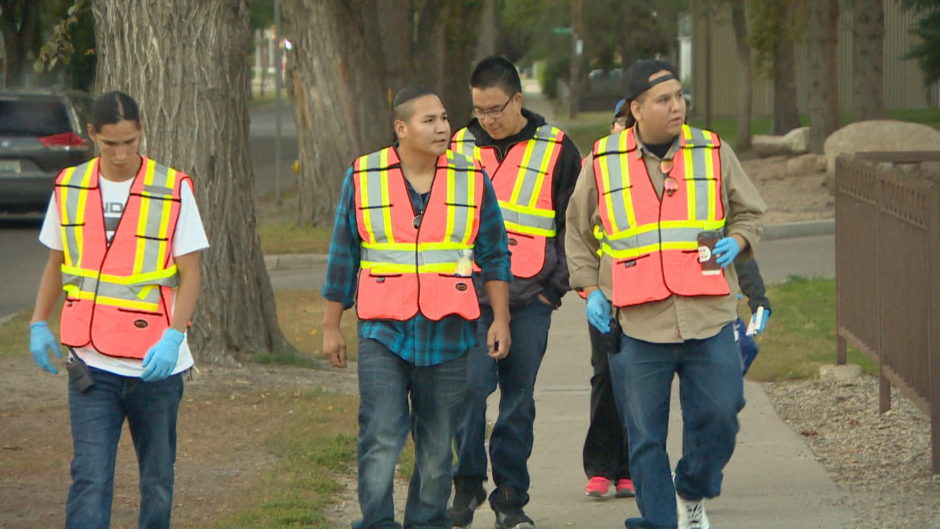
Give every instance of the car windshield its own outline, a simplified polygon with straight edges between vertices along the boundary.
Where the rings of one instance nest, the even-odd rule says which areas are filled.
[[[69,118],[66,107],[61,101],[51,100],[4,99],[0,99],[0,135],[7,136],[47,136],[73,131]]]

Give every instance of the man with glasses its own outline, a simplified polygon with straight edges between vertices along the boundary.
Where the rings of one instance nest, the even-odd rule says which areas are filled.
[[[552,311],[561,305],[561,298],[568,289],[568,275],[564,249],[565,210],[580,169],[580,156],[575,145],[561,130],[546,123],[543,117],[524,108],[521,81],[514,65],[501,57],[488,57],[477,64],[469,80],[475,119],[454,134],[451,149],[477,159],[491,178],[509,238],[513,280],[510,286],[511,335],[512,343],[508,356],[500,361],[487,356],[482,347],[470,351],[468,373],[468,401],[459,420],[455,440],[458,458],[455,471],[455,496],[450,512],[454,527],[469,527],[475,510],[487,497],[482,483],[487,479],[487,456],[485,448],[485,417],[487,397],[500,387],[499,415],[488,440],[494,487],[488,499],[496,514],[496,529],[519,529],[535,527],[533,521],[524,513],[530,483],[527,462],[532,450],[535,409],[533,389],[545,349]],[[482,334],[491,320],[490,302],[481,291],[481,316],[477,331]]]
[[[733,453],[738,426],[737,413],[744,406],[741,362],[734,340],[732,325],[737,316],[737,277],[731,264],[739,254],[748,257],[762,233],[761,217],[767,208],[730,147],[714,133],[685,125],[686,103],[677,74],[667,62],[642,59],[627,72],[628,130],[597,140],[580,177],[568,210],[567,254],[572,288],[583,289],[588,299],[586,313],[589,323],[603,333],[612,327],[612,311],[622,329],[619,349],[608,357],[615,398],[629,437],[630,467],[641,517],[626,519],[626,528],[677,527],[684,529],[709,529],[703,499],[719,495],[723,469]],[[672,474],[666,449],[671,384],[678,373],[683,421],[683,452]]]

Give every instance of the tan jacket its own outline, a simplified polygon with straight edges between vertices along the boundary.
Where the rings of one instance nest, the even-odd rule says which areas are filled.
[[[619,320],[625,334],[635,339],[657,343],[677,343],[692,339],[704,339],[715,335],[728,323],[736,318],[738,284],[733,265],[724,269],[730,292],[728,296],[697,296],[691,297],[674,295],[664,300],[619,309]],[[611,264],[607,256],[598,257],[599,242],[594,236],[594,225],[601,225],[592,155],[583,166],[567,209],[566,248],[571,287],[575,290],[597,285],[608,299],[612,299]],[[732,148],[722,141],[719,151],[722,169],[721,199],[726,213],[726,235],[741,235],[749,243],[742,255],[750,254],[754,245],[761,237],[764,230],[760,220],[766,209],[765,203],[743,169]],[[643,157],[657,193],[662,196],[663,180],[660,165],[661,159],[647,150],[637,134],[638,149],[630,155]],[[671,159],[679,147],[678,137],[667,152],[666,159]]]

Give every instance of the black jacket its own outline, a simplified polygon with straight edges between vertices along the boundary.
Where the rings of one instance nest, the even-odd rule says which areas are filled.
[[[526,279],[514,277],[510,285],[510,306],[519,306],[530,302],[542,293],[555,307],[560,306],[562,297],[569,288],[568,283],[569,278],[565,252],[565,212],[581,168],[581,161],[579,151],[571,139],[566,135],[562,144],[562,149],[554,170],[552,192],[555,214],[556,236],[547,241],[544,267],[536,276]],[[501,162],[513,145],[532,139],[537,128],[546,124],[546,120],[538,114],[523,108],[522,113],[528,121],[527,125],[517,134],[501,140],[493,140],[484,130],[477,119],[473,119],[467,126],[474,137],[476,146],[496,148],[497,159]],[[483,294],[481,302],[488,303]]]

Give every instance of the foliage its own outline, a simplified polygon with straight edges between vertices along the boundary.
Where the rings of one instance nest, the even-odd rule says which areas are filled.
[[[268,28],[274,24],[274,10],[275,0],[250,0],[250,22],[252,30]]]
[[[940,78],[940,0],[901,0],[901,6],[915,13],[919,18],[915,31],[922,41],[915,45],[905,57],[917,59],[924,74],[926,83],[931,83]]]
[[[70,61],[75,52],[75,48],[72,38],[73,34],[72,30],[78,23],[81,15],[90,10],[89,0],[74,0],[73,4],[67,8],[67,16],[56,24],[52,30],[52,34],[48,40],[41,48],[38,56],[33,67],[38,74],[44,71],[52,71],[60,62],[64,64]],[[93,53],[93,50],[89,50],[85,53]]]
[[[806,0],[748,0],[748,8],[750,28],[748,41],[755,53],[755,60],[758,70],[762,71],[769,76],[773,74],[774,49],[777,43],[788,40],[797,41],[801,39],[806,27],[808,19],[808,8]]]

